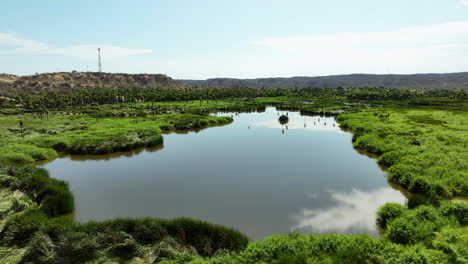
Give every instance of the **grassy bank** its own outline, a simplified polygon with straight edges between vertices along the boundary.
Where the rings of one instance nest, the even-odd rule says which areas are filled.
[[[94,118],[87,115],[67,115],[59,114],[50,116],[46,119],[39,119],[29,114],[14,116],[0,116],[0,128],[2,139],[0,146],[0,162],[18,164],[24,164],[40,160],[52,159],[57,157],[57,152],[62,152],[70,154],[105,154],[122,151],[127,151],[142,147],[153,147],[163,143],[163,138],[160,132],[178,129],[198,129],[216,125],[228,124],[233,121],[231,117],[218,117],[176,113],[178,114],[168,114],[145,118],[140,117],[118,118]],[[24,124],[20,127],[20,121]]]
[[[354,135],[354,147],[379,155],[378,163],[389,168],[389,181],[399,185],[413,193],[419,193],[428,196],[439,196],[449,198],[455,196],[468,196],[468,111],[434,110],[430,109],[380,108],[357,113],[340,115],[337,119],[342,128],[350,130]]]

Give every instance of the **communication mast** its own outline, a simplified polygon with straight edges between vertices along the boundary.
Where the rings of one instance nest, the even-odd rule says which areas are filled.
[[[98,72],[102,72],[101,57],[100,53],[101,49],[101,48],[96,49],[98,50]]]

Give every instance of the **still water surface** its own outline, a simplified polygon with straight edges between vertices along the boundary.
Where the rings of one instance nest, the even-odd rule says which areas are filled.
[[[387,202],[404,203],[406,199],[400,192],[393,189],[387,183],[384,172],[377,166],[376,161],[354,150],[351,143],[352,134],[341,131],[333,118],[299,116],[298,112],[288,112],[289,122],[286,127],[278,123],[278,114],[287,112],[268,108],[264,113],[246,113],[234,114],[234,122],[230,125],[181,134],[173,133],[164,136],[164,146],[125,155],[92,156],[71,156],[60,158],[43,166],[48,169],[52,177],[68,181],[75,198],[76,208],[75,217],[77,221],[101,220],[119,217],[146,217],[171,218],[185,216],[236,228],[253,239],[261,239],[267,236],[294,231],[317,234],[334,232],[351,234],[362,233],[376,235],[375,218],[376,209]]]

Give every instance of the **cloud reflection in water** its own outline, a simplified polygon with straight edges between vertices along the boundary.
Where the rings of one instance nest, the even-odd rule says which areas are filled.
[[[297,115],[290,115],[288,124],[287,122],[288,129],[299,129],[310,130],[331,131],[342,132],[338,125],[333,117],[303,116]],[[253,125],[259,127],[275,128],[279,128],[279,129],[283,127],[276,118],[275,120],[262,121],[254,123]]]
[[[330,192],[331,200],[336,204],[328,208],[318,209],[302,209],[302,212],[297,216],[298,224],[291,230],[306,233],[313,233],[317,234],[330,233],[346,233],[350,234],[365,233],[372,235],[379,235],[375,223],[377,209],[386,203],[391,202],[405,204],[406,198],[400,192],[388,187],[369,192],[354,190],[348,193]]]

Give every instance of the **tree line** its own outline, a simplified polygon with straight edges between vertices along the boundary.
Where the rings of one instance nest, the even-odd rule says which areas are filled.
[[[0,98],[0,107],[11,107],[15,106],[35,110],[57,108],[81,105],[150,102],[179,101],[204,100],[224,100],[238,98],[277,97],[283,96],[306,97],[342,97],[348,100],[405,100],[417,98],[446,98],[456,100],[463,100],[468,99],[468,96],[465,90],[434,89],[426,90],[392,89],[381,87],[345,87],[325,88],[315,87],[283,89],[285,88],[271,89],[264,89],[237,87],[229,88],[211,88],[207,89],[195,88],[174,89],[154,88],[92,88],[71,90],[67,92],[49,91],[34,95],[26,93],[22,93],[18,94],[12,98]]]

